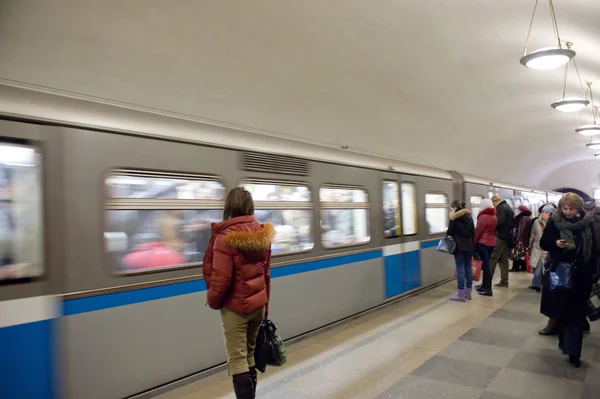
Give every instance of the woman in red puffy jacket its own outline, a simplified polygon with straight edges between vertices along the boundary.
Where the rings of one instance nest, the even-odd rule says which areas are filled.
[[[492,278],[490,264],[491,255],[494,249],[496,241],[495,235],[497,224],[496,210],[493,205],[492,201],[488,199],[484,199],[481,204],[481,210],[477,217],[477,224],[475,232],[475,246],[482,260],[483,283],[475,288],[481,295],[488,296],[492,296]]]
[[[230,191],[226,199],[223,222],[211,226],[213,235],[206,251],[203,266],[203,275],[207,289],[207,303],[211,308],[220,310],[228,361],[229,374],[233,377],[233,384],[237,398],[255,398],[257,378],[254,359],[254,352],[257,334],[263,319],[268,316],[268,306],[270,295],[270,276],[271,244],[275,231],[271,223],[262,225],[254,219],[254,204],[251,194],[240,186]]]

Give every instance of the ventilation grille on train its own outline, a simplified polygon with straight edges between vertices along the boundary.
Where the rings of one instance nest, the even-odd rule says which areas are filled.
[[[307,160],[292,157],[285,155],[276,155],[251,152],[242,152],[242,170],[248,171],[268,173],[293,175],[304,176],[308,176],[310,172],[309,163]]]

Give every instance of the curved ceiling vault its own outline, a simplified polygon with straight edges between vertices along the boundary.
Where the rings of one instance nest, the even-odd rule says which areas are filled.
[[[419,1],[379,0],[375,3],[362,0],[222,0],[218,1],[108,0],[4,0],[0,6],[0,79],[30,84],[270,131],[283,135],[347,146],[365,151],[527,185],[558,187],[571,175],[570,185],[588,191],[598,186],[599,165],[584,145],[588,140],[573,133],[578,116],[551,110],[550,103],[560,97],[563,69],[542,72],[528,69],[518,64],[535,1],[511,0],[423,0]],[[600,100],[600,0],[556,0],[555,6],[562,39],[574,42],[582,78],[597,82]],[[548,6],[541,0],[533,30],[531,49],[552,44]],[[574,93],[579,85],[572,75],[567,89]]]

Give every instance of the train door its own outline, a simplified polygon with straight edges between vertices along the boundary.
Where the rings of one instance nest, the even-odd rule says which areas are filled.
[[[6,121],[0,121],[0,220],[0,343],[0,370],[2,375],[0,387],[0,398],[46,398],[59,396],[59,391],[55,344],[56,330],[55,320],[60,311],[57,296],[60,292],[64,261],[61,254],[64,247],[62,232],[63,200],[61,196],[63,183],[61,159],[61,140],[54,128]]]
[[[383,224],[384,238],[382,249],[384,261],[385,295],[386,299],[397,296],[420,286],[419,261],[419,242],[416,238],[417,228],[416,183],[412,181],[405,181],[402,175],[385,171],[382,175]]]

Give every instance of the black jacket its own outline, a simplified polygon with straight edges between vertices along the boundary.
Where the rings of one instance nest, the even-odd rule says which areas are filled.
[[[589,261],[585,262],[581,251],[571,251],[565,252],[556,245],[556,241],[560,239],[560,233],[552,218],[547,223],[540,241],[540,247],[544,250],[549,252],[549,258],[546,266],[551,268],[560,262],[577,262],[573,274],[573,288],[569,291],[550,291],[549,273],[545,272],[543,278],[543,290],[541,302],[541,311],[544,315],[567,324],[576,324],[585,318],[588,298],[589,298],[594,278],[597,272],[597,263],[598,251],[596,245],[592,246],[593,250]],[[580,232],[574,232],[575,245],[579,248],[582,242]],[[596,237],[593,223],[589,227],[592,231],[592,238],[595,243]]]
[[[506,201],[502,201],[496,208],[496,214],[498,222],[496,230],[496,237],[504,241],[508,242],[512,240],[512,232],[514,225],[514,211]]]
[[[450,213],[450,220],[447,232],[447,235],[453,237],[457,245],[457,251],[474,252],[474,224],[471,215],[471,211],[468,209],[464,209],[460,211]]]

